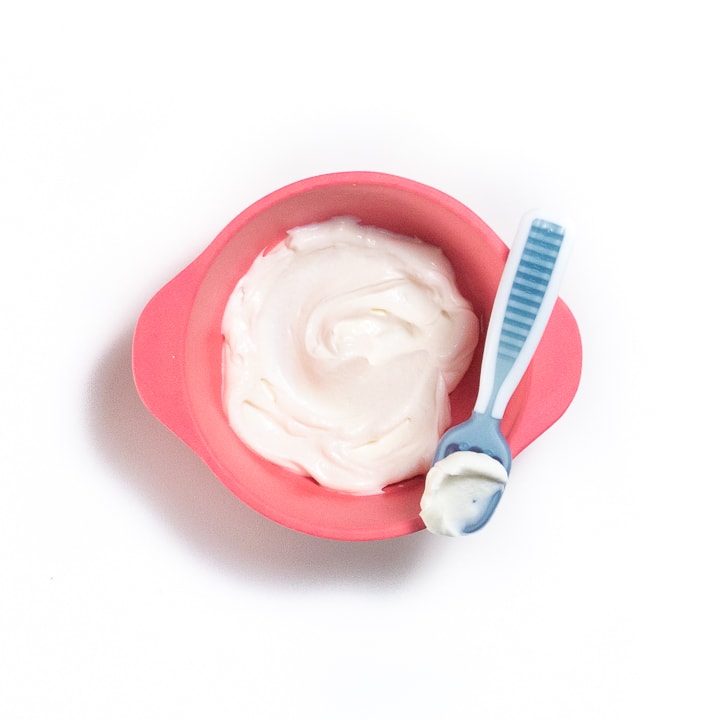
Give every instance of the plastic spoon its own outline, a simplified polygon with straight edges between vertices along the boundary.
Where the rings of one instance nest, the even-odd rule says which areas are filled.
[[[525,216],[519,228],[504,269],[492,310],[484,347],[478,395],[473,413],[468,420],[449,429],[440,439],[421,502],[421,516],[431,532],[448,535],[466,535],[481,529],[491,517],[504,491],[512,460],[509,448],[500,426],[507,404],[526,370],[542,336],[557,298],[561,277],[567,264],[569,245],[566,228],[557,222],[547,219],[538,211]]]

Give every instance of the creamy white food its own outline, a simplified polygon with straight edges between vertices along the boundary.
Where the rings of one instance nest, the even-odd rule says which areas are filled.
[[[245,444],[264,457],[335,490],[370,495],[390,484],[428,471],[439,438],[450,422],[449,395],[466,373],[478,339],[479,323],[469,303],[459,294],[450,263],[437,246],[363,225],[351,218],[339,218],[292,230],[284,241],[257,259],[229,297],[223,319],[223,402],[230,425]]]
[[[433,465],[427,475],[424,494],[421,499],[421,517],[429,531],[439,535],[456,536],[468,534],[482,527],[492,514],[504,490],[508,477],[507,472],[502,464],[486,454],[470,451],[459,451],[450,454]]]

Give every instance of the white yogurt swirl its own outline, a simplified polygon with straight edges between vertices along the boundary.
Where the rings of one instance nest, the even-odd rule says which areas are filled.
[[[439,437],[450,422],[449,395],[466,373],[478,339],[479,323],[469,303],[459,294],[449,262],[437,246],[360,224],[352,218],[338,218],[290,231],[285,241],[257,259],[233,291],[223,316],[223,402],[231,427],[249,447],[266,458],[333,489],[358,494],[374,494],[387,485],[428,471]]]

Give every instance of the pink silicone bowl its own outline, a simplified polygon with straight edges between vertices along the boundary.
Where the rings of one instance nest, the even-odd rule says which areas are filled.
[[[321,537],[342,540],[373,540],[405,535],[424,528],[418,513],[424,478],[419,476],[389,487],[382,494],[360,497],[325,489],[310,479],[295,475],[255,455],[235,435],[226,421],[221,402],[221,319],[229,294],[259,253],[281,241],[290,228],[349,214],[366,224],[417,237],[440,246],[454,266],[460,290],[471,303],[485,327],[509,248],[471,210],[442,192],[407,179],[375,172],[346,172],[309,178],[279,189],[253,204],[227,225],[199,257],[151,298],[138,320],[133,343],[133,371],[138,392],[149,410],[194,450],[225,485],[243,502],[268,518],[293,529]],[[567,306],[559,300],[531,365],[508,406],[502,426],[514,457],[564,414],[578,387],[581,368],[581,345],[577,325]],[[467,418],[472,411],[477,391],[482,348],[482,339],[468,373],[451,397],[453,424]]]

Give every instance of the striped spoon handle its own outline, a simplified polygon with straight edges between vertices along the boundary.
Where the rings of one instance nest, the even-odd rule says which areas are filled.
[[[502,418],[509,400],[523,376],[545,329],[557,298],[561,277],[566,266],[570,247],[565,227],[534,212],[525,216],[519,228],[504,269],[491,315],[486,336],[477,401],[474,410],[481,414],[488,414],[497,419]]]

